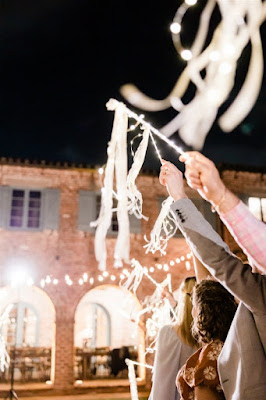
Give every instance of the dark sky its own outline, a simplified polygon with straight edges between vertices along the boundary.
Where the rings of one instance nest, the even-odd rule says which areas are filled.
[[[185,65],[175,51],[169,30],[170,23],[180,2],[175,0],[154,1],[144,0],[125,1],[73,0],[0,0],[0,156],[34,160],[61,161],[90,164],[103,164],[106,160],[106,150],[112,127],[113,113],[106,110],[105,104],[111,96],[123,101],[119,93],[120,86],[125,83],[133,82],[146,94],[155,98],[163,98],[167,96]],[[258,102],[250,115],[233,133],[225,134],[214,124],[202,152],[217,162],[259,166],[265,166],[266,156],[265,114],[266,110],[265,78]],[[191,43],[198,19],[197,8],[184,21],[182,38],[187,46]],[[145,113],[147,119],[159,129],[175,115],[172,109],[165,112],[151,114]],[[239,64],[238,87],[244,75],[249,53],[248,47]],[[145,166],[157,168],[158,162],[150,151]],[[163,157],[175,160],[176,156],[162,145]],[[261,30],[262,36],[266,37],[264,24]],[[231,94],[228,104],[233,99],[236,91]]]

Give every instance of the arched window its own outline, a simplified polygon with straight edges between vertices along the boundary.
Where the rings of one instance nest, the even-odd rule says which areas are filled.
[[[3,332],[2,332],[8,346],[12,346],[21,347],[26,346],[37,347],[39,344],[39,316],[37,311],[33,305],[23,302],[17,302],[19,303],[14,303],[14,305],[10,312],[7,322],[3,327]]]
[[[86,312],[86,330],[83,337],[85,347],[103,347],[110,346],[111,340],[111,322],[109,313],[103,305],[96,303],[89,303]]]

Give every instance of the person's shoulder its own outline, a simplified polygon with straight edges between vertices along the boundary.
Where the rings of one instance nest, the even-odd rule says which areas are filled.
[[[161,340],[166,337],[169,338],[173,338],[177,340],[179,340],[179,337],[176,332],[173,325],[165,325],[160,328],[158,338]]]

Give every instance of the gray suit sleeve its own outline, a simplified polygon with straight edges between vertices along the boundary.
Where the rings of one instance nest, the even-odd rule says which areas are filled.
[[[259,274],[253,274],[249,265],[244,263],[230,252],[228,247],[201,214],[189,199],[181,199],[172,204],[171,208],[174,213],[177,223],[192,250],[196,256],[216,279],[249,308],[252,313],[265,314],[266,306],[266,277]]]

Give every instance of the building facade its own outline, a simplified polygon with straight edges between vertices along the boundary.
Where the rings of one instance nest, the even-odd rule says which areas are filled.
[[[118,227],[115,213],[106,241],[108,256],[106,271],[99,271],[94,252],[94,240],[95,230],[90,224],[98,215],[103,177],[97,169],[63,165],[50,166],[45,164],[37,165],[2,159],[0,170],[0,315],[12,304],[9,314],[2,325],[1,331],[14,358],[14,376],[17,387],[26,390],[46,390],[52,393],[75,392],[85,390],[128,390],[128,383],[123,364],[126,357],[142,363],[146,362],[144,355],[147,337],[144,330],[145,314],[140,323],[136,325],[136,316],[143,309],[142,301],[156,289],[152,280],[144,277],[135,295],[121,287],[120,283],[130,273],[131,265],[125,265],[121,268],[115,268],[113,264],[114,250]],[[158,177],[152,174],[142,174],[137,181],[137,185],[143,196],[143,214],[148,217],[147,221],[130,217],[130,257],[137,259],[155,281],[161,283],[170,272],[173,290],[177,289],[182,280],[193,273],[189,249],[179,232],[169,241],[166,255],[145,253],[145,234],[148,238],[159,212],[161,203],[166,196],[165,188],[158,183]],[[221,173],[227,186],[238,194],[253,207],[258,217],[266,219],[266,176],[264,172],[236,171],[225,169]],[[186,191],[206,217],[230,245],[231,249],[244,258],[239,249],[215,214],[211,213],[210,206],[187,186]],[[138,385],[150,387],[150,375],[143,367],[137,367],[136,372]],[[0,390],[7,391],[10,378],[10,370],[2,375]]]

